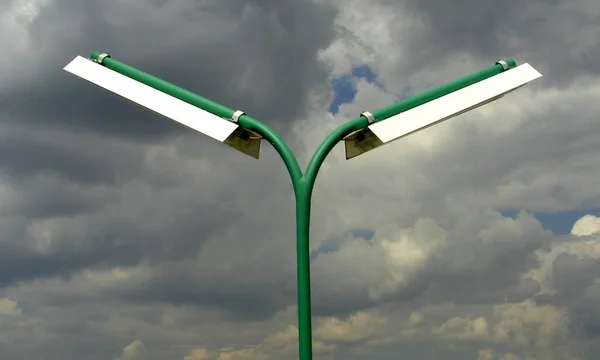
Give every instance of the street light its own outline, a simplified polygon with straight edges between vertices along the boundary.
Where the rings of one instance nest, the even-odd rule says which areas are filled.
[[[420,94],[408,99],[377,111],[373,113],[365,112],[361,114],[369,120],[370,125],[352,134],[345,138],[346,159],[349,159],[380,146],[402,138],[498,99],[531,81],[543,76],[527,63],[517,67],[514,61],[509,60],[508,62],[500,61],[496,65],[502,65],[504,70],[513,69],[496,74],[497,69],[493,67]]]
[[[174,88],[175,96],[170,95],[120,73],[99,65],[108,55],[97,58],[96,63],[80,56],[77,57],[63,69],[147,108],[176,121],[221,142],[225,143],[245,153],[258,159],[260,147],[260,136],[243,128],[236,124],[237,120],[243,113],[242,111],[235,111],[228,120],[197,107],[203,105],[188,101],[194,98],[186,99],[185,95],[194,95],[186,94],[186,90]],[[161,80],[147,75],[155,82]]]
[[[347,160],[372,149],[401,138],[494,100],[542,76],[528,64],[518,66],[514,60],[499,61],[493,66],[373,112],[364,112],[358,117],[338,127],[317,148],[303,174],[296,158],[286,142],[268,126],[240,111],[235,111],[111,58],[108,54],[94,52],[89,59],[78,56],[63,69],[194,129],[258,159],[261,138],[267,139],[280,155],[290,174],[296,201],[299,357],[299,360],[312,360],[311,298],[310,293],[310,256],[309,241],[311,198],[317,174],[324,160],[337,143],[344,140]]]

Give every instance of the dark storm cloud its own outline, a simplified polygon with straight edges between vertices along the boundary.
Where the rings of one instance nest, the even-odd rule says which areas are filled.
[[[408,11],[408,16],[414,16],[424,23],[420,30],[410,33],[411,54],[409,58],[413,63],[424,67],[450,55],[464,53],[485,58],[511,56],[522,62],[530,62],[547,75],[546,84],[571,82],[576,75],[600,75],[600,64],[596,60],[600,55],[600,42],[596,41],[600,33],[600,12],[595,0],[584,0],[567,2],[551,1],[488,1],[460,0],[454,1],[436,0],[430,1],[404,0],[400,9]],[[390,0],[381,0],[385,3],[394,5]]]
[[[4,239],[0,253],[0,286],[7,286],[23,281],[56,276],[68,277],[71,273],[85,269],[111,268],[117,266],[134,266],[143,260],[149,264],[193,258],[198,252],[207,238],[213,234],[215,230],[221,227],[228,214],[222,212],[210,205],[196,205],[195,210],[166,207],[165,211],[175,214],[176,218],[165,223],[155,224],[143,220],[144,209],[135,209],[130,207],[80,216],[76,222],[66,222],[52,233],[52,241],[48,249],[42,252],[32,250],[28,245],[36,240],[27,241],[27,234],[22,230],[18,239]],[[196,211],[203,214],[202,222],[196,221]],[[128,221],[125,215],[136,217],[137,221]]]
[[[158,142],[167,135],[192,131],[61,70],[76,55],[88,56],[91,51],[109,51],[115,58],[233,108],[242,109],[284,131],[306,110],[309,89],[328,86],[328,70],[317,58],[318,50],[327,47],[333,38],[334,8],[309,1],[126,1],[91,2],[71,0],[56,0],[43,8],[27,30],[32,42],[29,57],[35,68],[11,67],[10,88],[0,92],[1,123],[8,128],[0,142],[0,169],[3,179],[15,190],[17,197],[5,214],[26,219],[58,219],[61,225],[54,229],[51,249],[42,254],[29,250],[26,240],[14,239],[8,234],[18,233],[27,239],[27,230],[4,228],[5,241],[20,243],[1,252],[2,286],[42,276],[65,275],[86,268],[135,265],[142,260],[157,262],[194,256],[207,238],[238,210],[224,207],[202,197],[183,193],[199,191],[172,173],[164,176],[165,169],[144,169],[147,142]],[[154,198],[120,200],[130,194],[119,187],[141,176],[140,187],[153,187]],[[166,210],[165,222],[149,224],[144,218],[151,208]],[[198,153],[204,156],[217,144],[204,144]],[[176,195],[165,195],[165,188],[182,186]],[[221,197],[219,201],[226,202],[231,197]]]
[[[138,286],[117,289],[110,293],[119,298],[136,303],[145,304],[167,303],[177,306],[187,305],[198,306],[206,306],[223,311],[224,317],[235,321],[255,321],[266,320],[288,306],[293,305],[295,297],[295,291],[292,286],[293,278],[277,280],[277,283],[258,278],[249,281],[237,280],[230,274],[215,273],[209,276],[189,273],[199,271],[194,266],[182,266],[181,270],[174,272],[165,267],[158,268],[153,277]],[[260,271],[254,268],[245,273],[240,272],[239,277],[246,277],[253,276]]]
[[[10,177],[15,183],[20,183],[38,175],[54,175],[74,183],[92,185],[107,184],[115,184],[123,181],[134,172],[139,170],[143,158],[140,148],[83,133],[71,133],[63,131],[45,131],[39,128],[32,131],[25,126],[21,126],[19,129],[3,133],[0,139],[0,170],[4,176]]]
[[[244,256],[232,266],[216,266],[202,257],[189,261],[164,262],[153,267],[145,276],[105,289],[110,298],[117,298],[136,303],[145,304],[167,303],[177,305],[205,306],[220,310],[225,317],[235,321],[249,321],[264,320],[296,302],[296,284],[293,264],[287,256],[281,256],[285,253],[279,245],[271,245],[268,250],[261,250],[266,260],[257,262],[251,254]],[[215,263],[230,261],[224,256],[219,256],[215,254]],[[233,255],[240,250],[229,248],[227,252]],[[292,249],[286,249],[289,255]]]
[[[106,195],[107,191],[96,191],[89,187],[84,187],[53,177],[38,177],[29,180],[20,187],[22,194],[17,204],[12,210],[12,215],[18,215],[32,219],[44,219],[50,217],[73,216],[85,214],[94,211],[99,210],[107,199]]]
[[[327,70],[317,59],[316,52],[330,44],[333,37],[332,25],[335,13],[330,7],[306,1],[254,1],[168,2],[161,6],[147,2],[91,2],[61,0],[42,10],[30,29],[30,34],[39,47],[33,55],[40,60],[35,79],[23,84],[16,83],[9,94],[0,98],[0,107],[18,121],[25,119],[30,123],[89,129],[138,137],[154,137],[182,129],[162,119],[63,71],[63,67],[77,54],[88,56],[90,51],[106,51],[118,59],[230,107],[243,110],[284,130],[305,110],[308,89],[327,86]]]
[[[565,307],[569,312],[571,322],[570,326],[573,333],[592,338],[600,336],[600,311],[598,304],[600,293],[596,282],[600,274],[600,260],[587,256],[579,256],[567,253],[560,253],[552,263],[552,282],[555,293],[537,296],[538,303],[547,303],[559,306]]]

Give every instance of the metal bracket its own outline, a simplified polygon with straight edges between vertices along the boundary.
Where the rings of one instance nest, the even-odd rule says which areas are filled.
[[[102,63],[105,58],[109,58],[111,57],[110,55],[106,53],[101,53],[103,54],[98,55],[97,59],[95,61],[100,64],[102,64]]]
[[[360,115],[366,118],[367,119],[369,124],[371,124],[375,122],[375,118],[374,118],[373,114],[367,111],[363,112]]]
[[[502,60],[500,60],[496,62],[496,65],[502,65],[502,66],[504,70],[508,70],[509,68],[509,66],[507,62]]]
[[[240,110],[238,110],[234,112],[231,118],[232,121],[236,123],[238,123],[239,117],[242,117],[240,116],[245,115],[245,112]]]

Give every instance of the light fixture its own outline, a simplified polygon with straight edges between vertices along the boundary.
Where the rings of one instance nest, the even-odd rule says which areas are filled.
[[[261,138],[258,134],[243,128],[237,124],[237,118],[244,113],[238,110],[231,119],[226,119],[213,114],[135,80],[105,67],[98,63],[80,56],[78,56],[63,68],[69,72],[101,87],[164,116],[193,129],[255,158],[259,158]]]
[[[366,112],[361,114],[369,120],[370,125],[347,136],[344,140],[347,160],[385,144],[389,143],[434,125],[498,99],[509,93],[542,76],[537,70],[525,62],[525,64],[506,70],[498,74],[446,95],[430,101],[406,111],[379,121],[373,118],[371,113]]]

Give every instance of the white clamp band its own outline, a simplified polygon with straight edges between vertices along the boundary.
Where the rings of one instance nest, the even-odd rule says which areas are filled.
[[[98,55],[97,59],[97,63],[102,64],[103,60],[108,57],[109,59],[110,57],[110,55],[106,53],[101,53],[103,54]]]
[[[375,122],[375,118],[374,118],[373,114],[367,111],[363,112],[360,115],[366,118],[367,118],[369,124],[371,124]]]
[[[231,118],[232,121],[236,123],[238,122],[240,116],[245,115],[245,112],[240,110],[238,110],[234,112]]]
[[[500,60],[496,62],[496,65],[502,65],[502,66],[504,70],[508,70],[509,68],[509,66],[507,62],[502,60]]]

